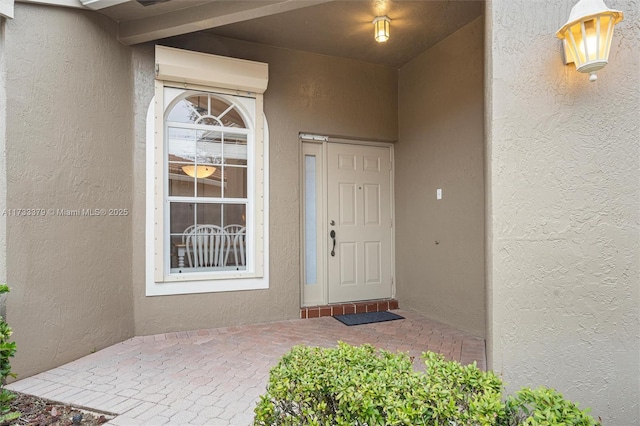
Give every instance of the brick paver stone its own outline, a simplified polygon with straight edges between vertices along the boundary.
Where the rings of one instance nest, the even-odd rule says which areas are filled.
[[[427,349],[442,353],[447,357],[466,364],[477,362],[479,368],[486,369],[485,340],[428,319],[412,312],[395,310],[404,320],[348,327],[331,317],[327,317],[135,337],[52,370],[9,384],[8,389],[118,415],[108,424],[117,425],[178,424],[235,425],[250,424],[259,395],[264,393],[270,368],[293,346],[300,344],[333,348],[338,341],[359,345],[367,343],[391,351],[404,351],[415,357],[415,369],[425,370],[419,356]]]

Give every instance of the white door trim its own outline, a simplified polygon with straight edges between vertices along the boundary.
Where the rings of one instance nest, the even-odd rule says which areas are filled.
[[[328,177],[326,160],[327,156],[327,148],[329,143],[381,147],[389,148],[391,166],[390,175],[391,225],[391,298],[395,297],[396,293],[395,246],[395,198],[394,189],[395,169],[394,144],[387,142],[359,140],[308,134],[299,134],[300,183],[300,291],[300,299],[301,307],[324,305],[328,304],[328,253],[329,247],[326,236],[329,231],[327,212],[327,206],[328,195],[327,191]],[[317,194],[317,200],[320,210],[317,216],[318,224],[316,229],[320,242],[316,246],[319,251],[317,259],[318,277],[321,281],[317,283],[320,288],[309,291],[311,288],[306,284],[305,221],[305,155],[313,154],[319,156],[321,167],[317,176],[321,183],[321,194]]]
[[[327,231],[326,220],[326,186],[324,166],[326,146],[326,142],[319,141],[301,140],[300,147],[300,234],[300,264],[301,306],[307,306],[324,305],[328,299],[326,272],[326,257],[322,254],[326,253],[327,245],[325,236]],[[315,200],[310,201],[315,207],[307,203],[307,185],[309,181],[306,168],[308,156],[315,158],[314,185]],[[308,275],[307,253],[309,249],[313,250],[315,246],[315,272]],[[315,210],[315,226],[311,223],[307,223],[306,217],[308,209]],[[307,247],[308,234],[307,226],[313,226],[315,245],[312,241]]]

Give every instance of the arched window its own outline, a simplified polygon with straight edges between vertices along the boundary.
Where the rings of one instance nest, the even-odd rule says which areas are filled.
[[[262,94],[266,88],[267,66],[263,64],[156,46],[156,88],[149,114],[147,161],[147,295],[176,294],[268,288],[267,270],[268,238],[268,134],[262,106]]]
[[[186,91],[166,87],[165,96],[176,99],[168,108],[165,120],[166,155],[167,167],[166,215],[169,221],[169,237],[171,244],[166,247],[169,252],[170,273],[177,273],[211,271],[247,271],[247,260],[252,260],[252,256],[247,256],[247,230],[251,235],[252,227],[247,228],[247,209],[249,205],[248,188],[249,169],[248,152],[253,143],[253,119],[247,111],[243,113],[232,97],[213,93]]]

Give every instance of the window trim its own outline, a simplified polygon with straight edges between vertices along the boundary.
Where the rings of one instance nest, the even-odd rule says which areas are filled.
[[[214,91],[194,90],[175,86],[171,84],[163,84],[163,97],[166,93],[165,88],[176,89],[172,99],[163,99],[163,132],[167,127],[168,123],[166,119],[172,108],[182,99],[190,94],[203,93],[218,95],[224,100],[229,102],[240,111],[245,121],[251,119],[246,129],[228,128],[231,132],[247,134],[247,180],[246,217],[247,241],[246,255],[247,254],[246,270],[196,271],[179,273],[171,272],[170,261],[171,248],[167,238],[170,234],[170,220],[167,213],[169,204],[173,202],[182,202],[197,203],[202,201],[196,197],[180,197],[170,196],[168,192],[168,163],[166,157],[167,142],[163,137],[163,155],[162,159],[163,189],[162,197],[163,219],[163,246],[156,248],[162,250],[163,257],[162,264],[162,282],[229,279],[256,277],[261,276],[262,264],[261,248],[255,243],[256,232],[255,221],[260,215],[255,206],[256,200],[262,193],[256,182],[260,177],[256,170],[256,152],[257,146],[254,115],[258,113],[257,99],[250,97],[254,106],[254,111],[248,111],[248,103],[243,105],[242,100],[238,100],[231,96]],[[215,201],[224,204],[238,203],[240,200],[221,198]],[[156,271],[157,277],[160,271]],[[154,189],[158,191],[158,186]],[[160,143],[158,139],[156,143]]]
[[[268,288],[268,222],[269,201],[268,187],[268,128],[263,112],[263,93],[266,88],[266,64],[257,63],[156,46],[156,66],[155,95],[151,102],[147,113],[146,140],[147,167],[146,180],[146,296],[260,289]],[[229,97],[249,97],[255,100],[254,120],[252,124],[253,148],[249,154],[254,158],[252,169],[253,176],[252,212],[247,211],[247,223],[251,214],[253,229],[251,254],[253,266],[246,271],[219,271],[172,274],[165,258],[168,225],[165,219],[166,187],[165,141],[164,137],[166,105],[164,91],[166,86],[181,90],[214,93]],[[203,67],[215,76],[221,75],[216,66],[227,70],[227,77],[240,79],[242,88],[246,88],[247,79],[242,77],[243,67],[248,64],[250,73],[256,74],[256,70],[264,71],[264,81],[259,81],[261,93],[229,89],[230,80],[218,85],[214,79],[207,85],[160,79],[163,57],[158,52],[170,51],[171,60],[180,62],[184,71],[189,65],[189,57],[198,56],[193,67]],[[206,71],[192,69],[184,75],[197,75],[199,83]],[[240,101],[233,104],[246,108]]]

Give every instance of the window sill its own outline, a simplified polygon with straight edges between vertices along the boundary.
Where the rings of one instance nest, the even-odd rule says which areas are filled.
[[[217,268],[213,270],[209,268],[187,268],[181,273],[179,268],[172,269],[164,278],[163,282],[174,282],[197,281],[215,281],[233,279],[259,278],[262,277],[253,271],[243,270],[239,270],[234,267],[229,267],[225,268]]]
[[[236,291],[252,290],[269,289],[268,279],[265,277],[246,277],[245,274],[242,278],[226,279],[210,279],[194,280],[195,277],[186,277],[182,280],[147,283],[146,296],[156,296],[185,294],[204,293],[210,293]]]

